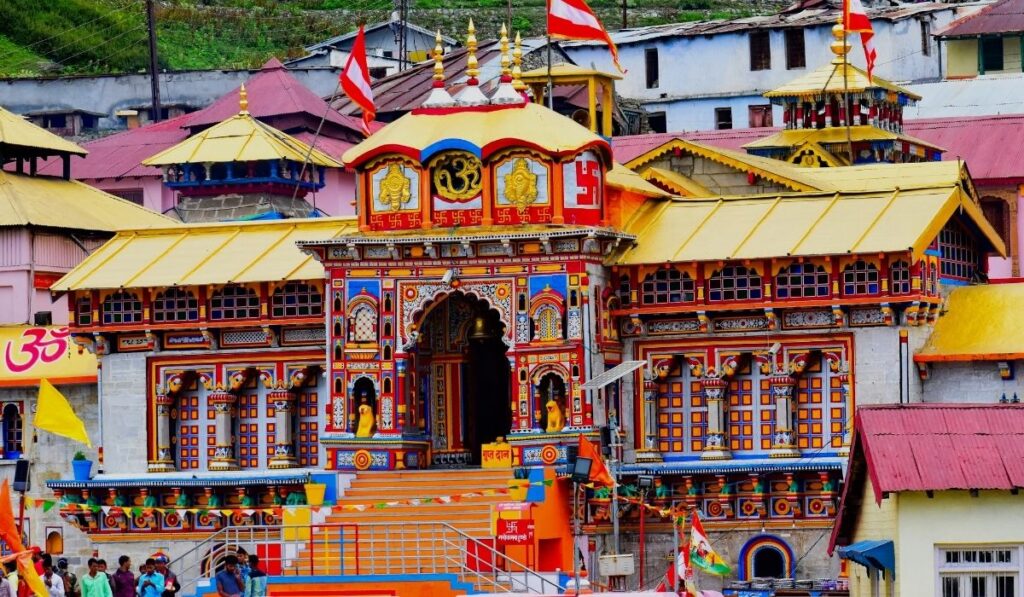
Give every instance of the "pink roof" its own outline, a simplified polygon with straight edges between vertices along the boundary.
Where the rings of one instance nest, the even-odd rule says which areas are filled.
[[[1012,33],[1019,33],[1024,31],[1024,0],[1001,0],[983,8],[974,13],[954,21],[936,35],[939,37],[974,37],[985,35]]]

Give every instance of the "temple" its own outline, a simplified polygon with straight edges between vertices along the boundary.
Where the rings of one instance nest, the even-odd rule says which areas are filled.
[[[922,400],[911,357],[925,342],[942,305],[943,288],[985,281],[986,254],[1005,254],[1003,242],[984,218],[966,164],[939,160],[942,150],[903,134],[901,108],[917,96],[844,63],[849,46],[836,30],[836,62],[766,95],[786,106],[786,130],[748,146],[747,154],[676,140],[621,165],[616,162],[592,92],[589,128],[545,108],[520,75],[519,48],[502,35],[501,81],[489,96],[477,85],[476,37],[469,29],[465,81],[456,95],[449,94],[438,49],[433,89],[422,106],[388,124],[340,157],[356,178],[357,217],[216,223],[119,233],[52,288],[68,294],[74,339],[102,359],[102,414],[120,425],[103,437],[106,473],[91,480],[48,483],[66,503],[200,506],[215,512],[137,519],[64,510],[87,532],[161,533],[184,540],[197,530],[252,523],[252,509],[300,502],[309,476],[362,476],[403,470],[478,467],[487,446],[508,444],[515,466],[561,470],[581,434],[596,441],[605,425],[620,433],[623,494],[635,498],[641,479],[653,480],[646,500],[699,510],[742,581],[756,577],[834,578],[840,571],[816,540],[832,526],[856,405]],[[335,160],[248,118],[243,112],[146,162],[166,168],[166,183],[189,193],[302,195]],[[634,506],[619,513],[627,549],[639,539],[633,531],[646,521],[660,546],[671,542],[668,518]],[[584,516],[600,552],[613,526],[606,496],[591,491]],[[560,555],[548,565],[571,570],[572,560]]]

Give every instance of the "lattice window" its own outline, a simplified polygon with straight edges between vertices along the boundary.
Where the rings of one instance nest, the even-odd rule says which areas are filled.
[[[265,441],[263,428],[265,421],[261,416],[261,401],[258,393],[245,393],[238,397],[236,407],[237,411],[236,422],[236,443],[238,447],[238,465],[243,468],[263,468],[266,462],[265,457],[267,445]]]
[[[259,297],[255,291],[247,287],[236,285],[229,285],[214,294],[210,300],[210,320],[228,320],[258,318],[260,311]]]
[[[87,326],[92,324],[92,305],[91,298],[87,296],[77,298],[75,306],[75,319],[78,326]]]
[[[962,280],[972,280],[977,272],[980,261],[980,256],[973,236],[958,223],[951,221],[940,232],[938,241],[941,263],[941,275],[946,278],[950,278]]]
[[[819,449],[825,447],[840,448],[843,444],[847,416],[845,400],[840,379],[831,373],[826,363],[822,360],[810,366],[800,378],[796,389],[797,412],[796,410],[797,444],[800,449]]]
[[[378,317],[376,311],[371,305],[364,303],[360,303],[351,312],[349,318],[349,340],[353,342],[377,342]]]
[[[561,314],[557,308],[553,305],[548,304],[538,307],[534,313],[535,331],[535,338],[539,340],[552,340],[563,338],[562,327],[562,319]]]
[[[760,374],[760,370],[755,367],[737,375],[729,382],[727,414],[730,450],[745,451],[760,449],[770,449],[774,426],[774,411],[772,407],[769,380]]]
[[[306,317],[319,316],[323,314],[323,299],[319,290],[314,285],[296,282],[289,282],[274,292],[272,299],[272,317]]]
[[[690,448],[692,452],[697,453],[701,452],[704,448],[705,440],[707,434],[708,420],[708,411],[705,393],[700,386],[699,381],[694,380],[689,385],[690,392],[689,399],[689,434]]]
[[[177,440],[178,470],[198,470],[202,468],[205,461],[203,451],[206,444],[206,424],[204,420],[203,413],[206,409],[198,394],[194,392],[180,396],[178,400],[178,427]]]
[[[102,307],[103,324],[128,324],[141,323],[142,319],[142,302],[136,294],[119,291],[108,296],[104,301]]]
[[[794,263],[780,271],[776,278],[776,297],[781,299],[796,298],[807,298],[828,297],[830,293],[828,272],[822,266],[809,263]]]
[[[866,295],[878,294],[880,290],[879,279],[879,273],[877,269],[874,265],[863,260],[859,260],[845,267],[843,274],[843,292],[844,296]]]
[[[19,458],[23,451],[23,425],[22,410],[20,405],[15,403],[8,403],[3,408],[2,413],[3,441],[4,459]]]
[[[692,391],[700,392],[699,382],[692,382],[686,376],[663,380],[658,387],[657,431],[659,451],[663,453],[684,453],[689,451],[686,440],[687,435],[689,399]]]
[[[742,266],[728,266],[713,274],[708,281],[708,296],[710,301],[757,300],[762,299],[762,278],[755,270]]]
[[[909,294],[911,290],[911,277],[910,264],[902,260],[890,263],[890,292],[895,295],[904,294]]]
[[[628,276],[621,276],[619,279],[619,285],[617,293],[621,306],[627,306],[631,305],[631,283]]]
[[[178,322],[197,321],[199,317],[198,300],[193,293],[180,288],[170,288],[157,295],[152,304],[154,322]]]
[[[308,467],[314,467],[319,466],[319,408],[318,394],[314,391],[307,391],[299,394],[298,398],[297,435],[297,454],[299,466]]]
[[[673,268],[663,268],[647,276],[642,285],[642,303],[646,305],[691,302],[695,300],[694,282],[688,275]]]

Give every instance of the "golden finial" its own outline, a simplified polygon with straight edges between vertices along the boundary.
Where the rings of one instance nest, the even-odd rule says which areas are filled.
[[[435,87],[443,86],[444,79],[443,56],[442,37],[440,31],[437,30],[435,38],[435,47],[433,51],[434,67],[434,71],[433,78]]]
[[[470,80],[469,83],[473,85],[477,84],[476,78],[479,74],[478,63],[476,55],[477,45],[477,40],[475,34],[475,27],[472,18],[469,21],[467,33],[467,39],[466,43],[468,50],[467,68],[466,72]]]
[[[844,56],[850,51],[851,47],[847,42],[847,34],[841,16],[832,28],[832,32],[834,40],[830,45],[831,50],[835,55],[831,63],[838,65],[846,61]]]
[[[244,84],[242,84],[239,91],[239,100],[240,114],[248,114],[248,105],[247,92],[245,88]]]
[[[511,76],[509,50],[509,42],[506,24],[502,24],[500,32],[500,60],[502,80],[509,81]]]
[[[521,91],[525,90],[527,86],[521,79],[522,71],[521,67],[522,63],[522,41],[520,33],[517,31],[514,41],[514,48],[512,54],[513,67],[511,72],[512,76],[512,82],[513,86],[516,91]]]

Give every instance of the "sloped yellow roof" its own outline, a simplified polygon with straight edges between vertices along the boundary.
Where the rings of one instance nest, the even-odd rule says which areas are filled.
[[[797,191],[822,190],[822,181],[812,173],[810,169],[801,167],[779,160],[711,146],[678,138],[669,141],[627,162],[626,167],[643,172],[642,166],[658,158],[666,153],[678,150],[689,152],[709,160],[729,166],[741,171],[751,172],[763,178]]]
[[[20,116],[0,107],[0,145],[10,145],[41,150],[41,155],[51,155],[55,153],[66,153],[80,155],[84,155],[88,153],[85,149],[76,144],[66,140],[26,120]]]
[[[33,226],[96,231],[113,231],[138,228],[165,226],[176,221],[80,182],[51,177],[19,175],[15,173],[0,171],[0,226]]]
[[[1005,254],[1003,243],[982,215],[980,208],[959,185],[910,190],[873,191],[860,193],[842,192],[795,193],[776,196],[755,196],[709,199],[652,201],[642,206],[626,225],[626,232],[637,236],[637,242],[614,255],[610,263],[621,265],[799,256],[835,255],[911,251],[919,257],[954,213],[960,209],[979,227],[998,253]]]
[[[305,143],[254,118],[244,111],[143,161],[145,166],[160,166],[178,164],[240,162],[283,159],[299,162],[307,161],[318,166],[341,168],[342,164],[322,151],[311,148]]]
[[[512,147],[532,148],[553,155],[571,154],[586,148],[594,147],[610,165],[610,146],[606,140],[571,119],[532,102],[520,105],[492,106],[427,110],[415,110],[404,115],[343,154],[345,165],[356,166],[377,156],[388,153],[399,153],[423,163],[438,152],[455,149],[473,152],[484,158],[501,149]]]
[[[847,133],[845,127],[829,127],[820,129],[786,129],[742,146],[748,149],[783,147],[796,147],[805,143],[830,144],[847,143]],[[853,142],[891,140],[900,140],[941,151],[945,150],[925,141],[908,135],[897,133],[868,125],[850,126],[849,140]]]
[[[569,78],[578,77],[582,78],[591,77],[604,78],[616,80],[624,79],[622,75],[579,66],[574,64],[560,63],[551,66],[550,73],[552,78]],[[522,73],[521,78],[524,82],[535,82],[546,81],[548,76],[548,69],[545,65]]]
[[[765,98],[801,96],[809,96],[814,97],[831,94],[842,94],[845,90],[851,93],[861,93],[870,89],[882,89],[890,92],[902,94],[913,100],[921,100],[920,96],[896,84],[876,76],[869,80],[866,72],[851,64],[833,61],[764,94]],[[844,85],[844,71],[846,80]]]
[[[935,324],[931,335],[923,347],[913,358],[919,362],[939,361],[1014,360],[1024,358],[1024,318],[1019,315],[1021,306],[1024,302],[1024,283],[973,286],[956,288],[949,294],[944,312]]]
[[[650,197],[667,197],[671,195],[660,188],[650,183],[634,171],[616,162],[606,175],[606,182],[609,187],[631,192]]]
[[[653,181],[672,190],[679,195],[691,198],[714,197],[714,194],[708,189],[690,178],[679,173],[671,170],[655,167],[650,167],[643,171],[643,178],[649,181]]]
[[[118,234],[51,287],[56,291],[92,289],[134,288],[322,279],[323,268],[313,257],[302,252],[295,244],[300,240],[322,240],[353,232],[358,228],[354,217],[203,224],[124,232]]]

